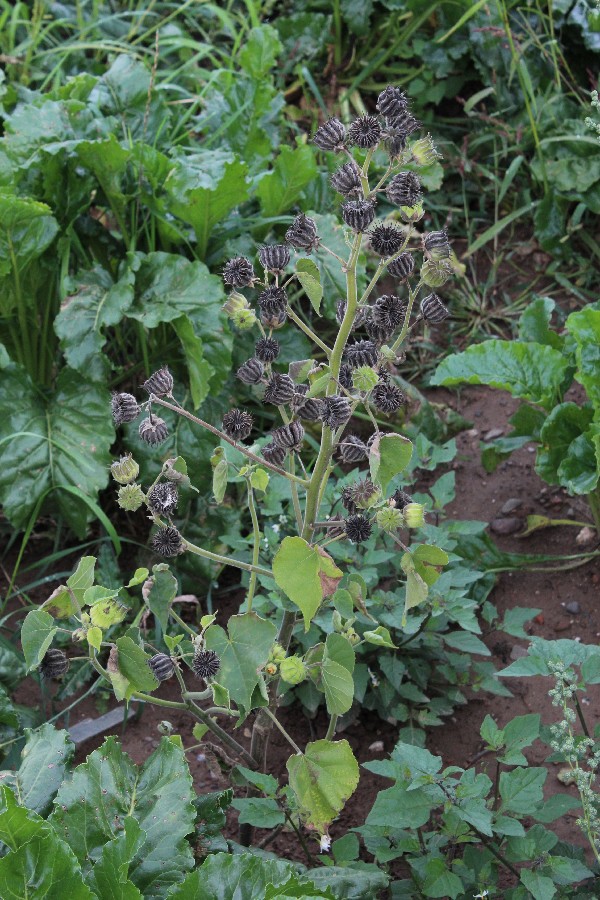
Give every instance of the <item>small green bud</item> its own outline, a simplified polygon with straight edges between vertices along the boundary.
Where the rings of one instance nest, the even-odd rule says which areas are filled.
[[[389,533],[392,533],[399,529],[404,524],[404,518],[401,510],[389,506],[385,506],[378,510],[376,516],[376,522],[379,528]]]
[[[123,485],[129,484],[135,480],[139,473],[139,466],[136,461],[132,458],[131,454],[124,456],[118,461],[115,460],[111,465],[111,473],[114,480]]]
[[[252,329],[258,321],[256,316],[253,310],[249,309],[250,310],[240,310],[234,313],[230,318],[235,327],[243,331]]]
[[[437,159],[441,157],[436,148],[430,135],[427,135],[411,145],[411,151],[414,161],[420,166],[428,166],[433,164]]]
[[[411,207],[400,207],[400,213],[403,219],[408,222],[418,222],[423,218],[425,211],[422,203],[420,202]]]
[[[145,495],[140,485],[135,483],[122,486],[118,492],[118,505],[125,510],[134,512],[138,510],[145,501]]]
[[[228,298],[227,302],[222,307],[223,311],[231,318],[238,312],[251,309],[249,302],[244,295],[236,291],[232,291]]]
[[[380,378],[373,368],[366,366],[362,366],[352,371],[352,379],[353,387],[357,390],[367,392],[371,391],[375,386]]]
[[[308,672],[304,662],[299,656],[292,656],[284,659],[280,664],[280,674],[282,679],[287,683],[293,685],[297,685],[306,679]]]
[[[342,622],[342,618],[338,610],[334,610],[332,617],[332,623],[334,631],[341,632],[343,627]]]
[[[427,259],[421,268],[420,277],[422,282],[428,286],[434,288],[440,288],[452,276],[453,272],[451,264],[446,260],[441,260],[437,261],[433,259]]]
[[[286,658],[286,651],[279,642],[275,642],[272,647],[269,656],[270,661],[277,663],[281,662],[282,660]]]
[[[405,506],[403,511],[406,524],[408,528],[418,528],[423,526],[425,522],[424,515],[424,508],[422,504],[413,502]]]
[[[348,628],[345,633],[345,636],[350,643],[354,644],[359,643],[360,637],[356,631],[352,628]]]
[[[277,666],[274,662],[270,662],[266,664],[265,669],[266,674],[270,676],[274,676],[277,672]]]
[[[173,727],[172,723],[167,720],[163,720],[157,724],[157,729],[161,735],[167,736],[171,735],[173,731]]]

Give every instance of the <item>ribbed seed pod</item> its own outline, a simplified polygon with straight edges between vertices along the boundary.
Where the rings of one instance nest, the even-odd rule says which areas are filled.
[[[134,482],[139,473],[139,464],[133,459],[131,454],[127,454],[111,464],[111,472],[112,476],[117,483],[124,485]]]
[[[425,320],[433,324],[439,324],[450,315],[450,312],[437,295],[433,293],[422,299],[420,306],[421,312]]]
[[[408,102],[406,94],[396,87],[389,84],[379,95],[376,105],[376,107],[380,114],[388,118],[396,118],[402,115],[406,112],[408,106]]]
[[[363,193],[360,175],[360,168],[353,160],[343,165],[332,174],[330,181],[334,190],[347,197],[362,196]]]
[[[399,172],[389,183],[386,190],[386,195],[389,201],[399,206],[411,207],[417,204],[421,198],[421,183],[418,177],[412,172]]]
[[[164,441],[168,435],[168,427],[163,419],[155,415],[151,415],[141,422],[138,430],[139,436],[144,442],[150,445],[156,445]]]
[[[158,515],[165,515],[170,516],[176,508],[178,500],[178,491],[176,485],[170,482],[159,482],[150,489],[147,496],[147,502],[148,506],[152,512]]]
[[[207,679],[216,675],[220,669],[221,663],[218,654],[212,650],[197,650],[193,658],[192,667],[195,675],[199,678]]]
[[[270,443],[263,446],[261,453],[263,457],[267,462],[277,466],[281,466],[285,459],[286,455],[286,450],[283,448],[278,446],[273,443]]]
[[[264,372],[264,367],[261,361],[253,357],[241,365],[236,373],[236,377],[244,383],[249,384],[258,384],[262,379]]]
[[[386,119],[386,127],[383,133],[387,150],[392,158],[396,157],[405,149],[407,140],[409,136],[421,127],[421,123],[407,111],[397,116]]]
[[[388,225],[381,223],[374,227],[369,234],[370,245],[377,254],[385,258],[391,256],[400,250],[404,242],[404,235],[398,228],[393,225]]]
[[[280,351],[280,343],[274,338],[267,338],[265,337],[258,340],[255,346],[255,355],[262,363],[270,363],[274,361],[278,358]]]
[[[284,425],[274,430],[271,435],[272,441],[276,446],[288,450],[298,450],[300,447],[304,438],[304,429],[300,422],[296,421],[292,421],[288,425]]]
[[[357,506],[354,498],[353,485],[347,485],[342,489],[340,497],[342,504],[347,511],[352,514],[352,513],[356,512]]]
[[[359,514],[354,514],[345,519],[345,529],[347,537],[351,542],[356,544],[368,540],[372,532],[372,526],[368,518]]]
[[[243,441],[250,435],[253,425],[253,417],[249,412],[235,408],[226,413],[223,417],[222,424],[223,431],[227,436],[236,441]]]
[[[173,378],[167,366],[164,366],[156,372],[151,375],[143,384],[143,388],[151,395],[158,397],[166,396],[170,395],[174,385]]]
[[[437,261],[450,258],[451,249],[446,231],[435,231],[423,235],[423,245],[425,253],[432,259]]]
[[[322,401],[318,398],[307,398],[304,396],[308,390],[307,385],[296,385],[294,396],[291,402],[292,409],[297,417],[306,421],[319,421],[322,415],[323,409]],[[304,388],[304,391],[299,389]]]
[[[350,143],[362,148],[368,148],[375,147],[381,138],[381,126],[376,116],[364,115],[353,121],[349,127],[348,132],[348,139]]]
[[[373,201],[367,200],[351,200],[343,203],[341,208],[343,220],[347,226],[357,233],[364,232],[371,224],[375,217],[375,207]]]
[[[319,238],[317,232],[317,227],[315,221],[301,212],[294,220],[286,232],[286,240],[290,245],[296,249],[310,252],[316,249],[319,243]]]
[[[394,260],[389,263],[387,267],[387,272],[394,277],[403,280],[407,280],[413,273],[415,266],[414,258],[410,252],[403,252]]]
[[[277,330],[285,325],[287,318],[287,311],[285,307],[271,312],[266,312],[260,311],[259,317],[260,321],[264,328],[267,328]]]
[[[355,330],[361,327],[368,319],[370,314],[370,309],[365,306],[363,307],[358,307],[352,324],[352,330]],[[341,299],[337,301],[336,308],[336,320],[339,325],[342,324],[345,314],[347,305],[345,300]]]
[[[288,247],[284,244],[276,244],[278,245],[263,246],[258,251],[259,260],[264,269],[276,274],[281,274],[290,261],[290,252]]]
[[[287,304],[287,294],[284,288],[272,284],[260,293],[258,299],[258,304],[261,312],[266,313],[270,313],[278,311],[285,308]]]
[[[412,502],[412,496],[406,492],[398,488],[394,493],[390,499],[394,501],[396,508],[403,510],[406,505]]]
[[[264,396],[265,402],[275,405],[280,405],[288,403],[292,400],[295,390],[295,385],[293,380],[288,374],[274,373],[267,383]]]
[[[163,653],[157,653],[147,661],[148,665],[152,672],[159,681],[162,682],[170,678],[174,673],[175,669],[175,665],[171,657]]]
[[[342,461],[346,463],[352,463],[364,460],[368,455],[368,451],[365,443],[356,435],[348,435],[343,438],[338,447],[339,455]]]
[[[355,482],[352,486],[352,494],[355,504],[360,505],[368,505],[370,500],[377,494],[379,489],[377,487],[368,477]]]
[[[340,152],[344,147],[346,136],[346,130],[342,122],[334,116],[318,128],[312,139],[316,146],[323,150]]]
[[[130,483],[120,487],[117,496],[117,500],[119,507],[127,511],[136,512],[142,505],[145,501],[146,497],[140,485],[136,483]]]
[[[361,366],[372,366],[376,364],[378,356],[377,347],[371,340],[360,340],[346,347],[345,354],[348,363],[354,368]]]
[[[400,409],[405,401],[405,397],[401,390],[395,385],[391,383],[386,379],[382,379],[375,387],[372,392],[371,396],[373,403],[378,410],[387,413],[392,413]]]
[[[403,322],[407,309],[407,304],[396,295],[381,295],[372,306],[371,317],[373,323],[392,332]]]
[[[113,393],[111,400],[111,409],[113,418],[115,425],[119,425],[123,423],[128,423],[136,419],[140,412],[140,407],[135,397],[130,393]]]
[[[49,648],[45,654],[39,666],[39,671],[43,678],[47,679],[60,677],[66,673],[69,667],[69,660],[64,651],[57,648]]]
[[[184,547],[181,535],[175,527],[170,526],[159,528],[150,541],[153,550],[160,555],[167,557],[173,557],[178,555],[183,551]]]
[[[354,387],[352,375],[353,371],[353,366],[348,363],[344,363],[340,366],[340,370],[338,380],[341,386],[348,391],[352,391]]]
[[[371,317],[367,322],[365,326],[369,339],[379,346],[388,342],[393,335],[395,330],[396,329],[376,323]]]
[[[248,258],[242,257],[238,257],[228,260],[224,267],[222,275],[224,283],[229,286],[236,288],[251,286],[255,279],[255,275],[252,263]]]
[[[352,411],[350,403],[348,399],[339,395],[333,395],[323,399],[323,422],[333,430],[347,423],[351,417]]]

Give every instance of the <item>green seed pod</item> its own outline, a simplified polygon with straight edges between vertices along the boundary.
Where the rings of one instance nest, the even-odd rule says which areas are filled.
[[[118,492],[118,505],[123,509],[134,512],[138,510],[145,501],[145,495],[140,485],[135,483],[122,486]]]
[[[111,465],[111,473],[114,480],[123,485],[129,484],[135,480],[139,473],[139,466],[136,461],[132,458],[131,454],[124,456],[118,461],[114,461]]]
[[[170,736],[173,732],[173,727],[172,723],[167,720],[163,720],[157,725],[157,729],[160,734],[166,736]]]
[[[279,663],[286,658],[286,651],[279,642],[275,642],[272,647],[269,656],[269,660],[274,662]]]
[[[414,502],[411,502],[405,506],[403,511],[406,524],[408,528],[417,528],[421,527],[425,524],[424,513],[424,508],[422,504]]]
[[[247,310],[243,309],[236,312],[230,317],[233,324],[238,330],[243,331],[252,329],[256,324],[258,320],[253,310],[249,309]]]
[[[379,528],[388,533],[393,533],[403,525],[404,519],[402,512],[398,509],[386,506],[377,511],[376,518],[376,522]]]
[[[371,391],[378,382],[379,378],[378,374],[374,369],[369,366],[362,366],[352,371],[352,381],[354,389],[367,392]]]
[[[359,642],[360,637],[356,631],[352,628],[348,628],[344,635],[351,644],[355,644]]]
[[[306,679],[308,673],[304,661],[298,656],[288,657],[281,661],[280,666],[280,674],[282,679],[287,683],[293,685],[297,685]]]
[[[413,143],[410,148],[413,158],[418,166],[428,166],[433,164],[440,156],[434,145],[433,140],[429,134]]]
[[[222,306],[222,310],[226,313],[229,318],[232,318],[236,313],[250,309],[250,304],[246,297],[240,293],[234,290],[230,294],[226,303]]]
[[[420,275],[421,281],[428,286],[432,288],[440,288],[452,275],[452,268],[447,260],[441,260],[437,261],[432,259],[428,259],[422,265]]]

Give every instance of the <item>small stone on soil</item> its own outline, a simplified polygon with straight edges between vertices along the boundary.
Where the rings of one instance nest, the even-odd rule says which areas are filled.
[[[493,519],[490,523],[490,528],[493,533],[500,535],[511,535],[521,530],[523,523],[521,519],[516,517],[502,517]]]
[[[369,751],[374,752],[383,752],[384,748],[384,742],[380,740],[379,741],[375,741],[368,746]]]
[[[500,511],[501,515],[506,516],[521,506],[523,502],[522,499],[516,498],[510,498],[502,506]]]
[[[571,601],[565,605],[565,610],[569,613],[575,615],[579,614],[581,610],[580,605],[577,601]]]
[[[571,626],[573,624],[572,620],[561,619],[554,627],[554,632],[560,632],[568,630]]]
[[[504,434],[504,428],[493,428],[486,432],[482,439],[487,442],[488,442],[500,437]]]
[[[580,530],[576,537],[576,543],[581,546],[591,543],[595,540],[597,534],[595,529],[586,526]]]

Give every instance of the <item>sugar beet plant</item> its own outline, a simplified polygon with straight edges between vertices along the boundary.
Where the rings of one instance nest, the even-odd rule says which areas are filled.
[[[419,169],[438,157],[430,137],[410,140],[419,127],[401,90],[389,85],[378,97],[376,115],[363,115],[348,126],[333,117],[318,129],[313,140],[320,150],[336,154],[341,162],[330,181],[340,196],[348,252],[345,258],[322,243],[314,220],[302,213],[293,220],[283,242],[260,247],[258,275],[251,260],[240,256],[226,262],[222,275],[229,294],[225,309],[234,327],[243,332],[255,329],[255,353],[238,368],[236,377],[268,407],[278,411],[281,421],[268,436],[256,435],[253,416],[243,408],[230,409],[219,424],[209,424],[183,408],[167,365],[144,382],[145,399],[118,392],[111,402],[116,425],[136,423],[142,442],[158,449],[169,433],[160,408],[182,415],[220,440],[212,455],[214,495],[218,503],[224,497],[228,476],[244,480],[253,546],[251,561],[222,556],[187,539],[175,518],[180,491],[190,487],[184,458],[166,458],[153,483],[146,489],[136,480],[140,469],[131,455],[113,463],[120,507],[130,511],[146,510],[155,527],[150,540],[153,551],[164,559],[190,553],[248,573],[244,612],[230,618],[225,631],[212,614],[202,617],[197,630],[184,621],[172,607],[175,580],[164,562],[156,566],[150,580],[143,569],[128,587],[142,580],[144,601],[161,625],[167,654],[150,645],[139,629],[142,612],[120,637],[114,632],[128,614],[117,592],[93,584],[93,564],[84,564],[41,610],[29,613],[22,632],[28,665],[58,676],[68,664],[65,655],[50,646],[59,627],[53,618],[76,617],[75,637],[88,645],[90,664],[111,683],[118,700],[134,698],[187,711],[197,720],[196,734],[210,731],[243,762],[247,776],[266,769],[268,736],[273,725],[285,734],[293,751],[287,764],[290,788],[285,803],[327,846],[329,826],[358,784],[358,765],[347,740],[335,740],[338,717],[349,711],[354,695],[355,648],[360,641],[393,648],[388,630],[380,626],[359,636],[353,626],[355,609],[365,609],[355,583],[340,570],[325,548],[333,542],[346,541],[357,549],[374,533],[387,534],[397,547],[406,581],[405,612],[423,602],[449,557],[442,549],[417,541],[425,509],[402,490],[396,479],[411,462],[412,443],[401,434],[379,430],[378,420],[401,409],[406,401],[395,379],[396,368],[419,322],[440,323],[449,312],[434,291],[450,277],[450,247],[444,231],[424,233],[417,227],[424,214]],[[276,719],[280,688],[309,680],[324,696],[330,722],[323,737],[300,749]],[[300,285],[318,317],[323,294],[317,261],[328,253],[338,259],[347,292],[336,304],[337,329],[330,345],[312,328],[301,300],[290,300],[291,291]],[[294,533],[285,535],[271,558],[264,559],[259,507],[274,473],[288,482]],[[337,463],[366,465],[364,477],[343,488],[338,499],[341,514],[321,517],[323,495]],[[300,614],[307,633],[314,617],[325,609],[332,614],[328,637],[299,656],[287,650]],[[279,329],[296,326],[314,345],[314,358],[294,362],[281,372]],[[260,617],[252,607],[259,584],[283,597],[283,613]],[[243,720],[255,713],[249,750],[219,725],[219,718]],[[379,261],[363,292],[357,287],[357,262],[364,247]],[[154,695],[163,680],[174,677],[180,682],[181,700],[171,702]],[[369,437],[353,434],[351,421],[358,408],[374,428]],[[392,211],[385,220],[375,220],[383,195]],[[395,280],[391,293],[376,290],[383,275]],[[318,453],[302,459],[310,437]],[[260,778],[248,783],[262,789]]]

